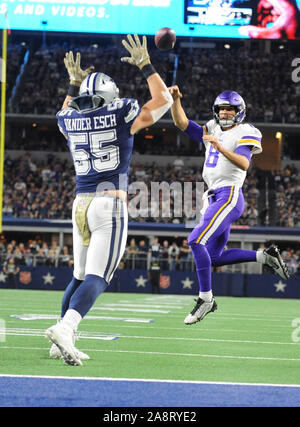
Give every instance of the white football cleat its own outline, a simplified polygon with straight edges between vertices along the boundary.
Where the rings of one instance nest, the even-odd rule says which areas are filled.
[[[201,321],[207,314],[216,310],[217,308],[217,304],[214,298],[209,302],[206,302],[200,298],[196,300],[196,304],[194,308],[190,314],[185,318],[184,323],[188,325]]]
[[[63,359],[62,354],[60,350],[57,345],[53,343],[51,347],[49,352],[50,358],[57,359]],[[85,353],[79,350],[75,347],[77,354],[80,360],[90,360],[90,356]]]
[[[69,327],[61,323],[63,322],[58,322],[57,324],[47,329],[45,333],[46,338],[48,339],[59,348],[61,355],[66,364],[72,365],[81,366],[82,364],[77,351],[73,343],[73,330]]]
[[[63,358],[61,353],[57,345],[53,343],[51,347],[49,352],[50,358],[57,359],[61,359]],[[75,348],[77,352],[78,356],[80,360],[90,360],[90,356],[85,353],[81,351],[75,347]],[[79,339],[75,334],[73,330],[73,332],[73,342],[74,346],[75,346],[75,342]]]
[[[62,357],[62,355],[59,349],[56,344],[52,343],[52,345],[50,349],[49,354],[50,358],[55,359],[61,359]]]

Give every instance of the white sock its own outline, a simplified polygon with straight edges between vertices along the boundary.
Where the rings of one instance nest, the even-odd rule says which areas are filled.
[[[256,255],[257,262],[264,264],[265,264],[267,256],[263,251],[264,250],[257,250]]]
[[[199,294],[199,297],[206,302],[211,302],[213,297],[212,290],[205,292],[201,292],[200,290]]]
[[[62,320],[62,323],[68,326],[73,330],[76,331],[81,320],[82,320],[82,316],[76,310],[72,309],[68,309],[64,316]]]

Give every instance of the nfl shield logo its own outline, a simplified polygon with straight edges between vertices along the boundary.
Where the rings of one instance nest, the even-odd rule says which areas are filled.
[[[170,285],[170,276],[160,276],[160,287],[164,289],[168,288]]]
[[[30,283],[31,281],[31,272],[29,271],[21,271],[19,275],[19,281],[24,284],[25,284],[25,285]]]

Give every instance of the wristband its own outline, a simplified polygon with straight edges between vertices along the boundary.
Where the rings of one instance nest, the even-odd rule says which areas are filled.
[[[67,95],[71,96],[72,97],[77,97],[79,93],[79,87],[75,85],[70,84],[69,87]]]
[[[153,74],[157,72],[156,71],[152,64],[146,64],[141,70],[143,74],[146,79]]]

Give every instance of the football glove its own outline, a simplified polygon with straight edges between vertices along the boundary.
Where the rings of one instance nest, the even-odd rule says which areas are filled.
[[[64,63],[69,75],[71,85],[75,85],[80,86],[80,85],[85,78],[94,70],[94,66],[91,66],[85,70],[82,70],[80,64],[81,56],[80,52],[77,52],[76,57],[76,61],[74,61],[73,53],[74,52],[71,51],[67,52],[64,59]]]
[[[142,36],[142,45],[139,38],[135,33],[134,40],[131,35],[127,35],[127,40],[128,38],[129,44],[126,40],[122,40],[122,43],[126,50],[130,53],[131,57],[122,57],[121,60],[123,62],[127,62],[130,64],[135,65],[141,69],[146,65],[151,63],[149,55],[147,48],[147,41],[146,36]]]

